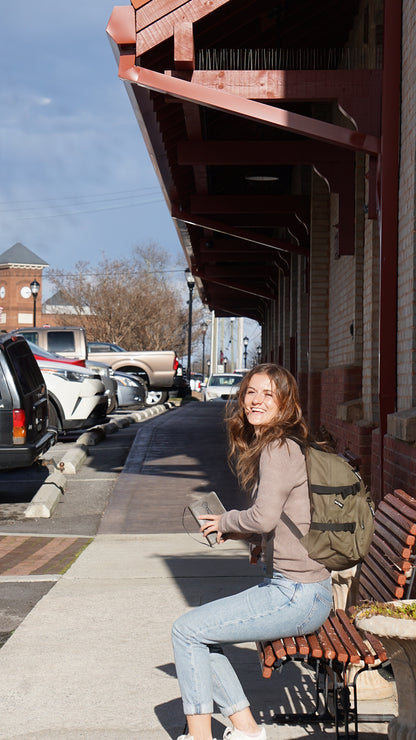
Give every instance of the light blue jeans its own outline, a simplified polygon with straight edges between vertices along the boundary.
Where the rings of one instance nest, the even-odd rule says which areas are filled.
[[[329,614],[332,604],[331,578],[318,583],[297,583],[275,572],[272,579],[268,578],[260,584],[240,593],[214,601],[196,608],[177,619],[173,625],[172,636],[176,668],[185,715],[210,714],[214,711],[214,702],[225,717],[250,706],[239,680],[227,657],[223,653],[220,645],[258,641],[311,633],[321,626]]]

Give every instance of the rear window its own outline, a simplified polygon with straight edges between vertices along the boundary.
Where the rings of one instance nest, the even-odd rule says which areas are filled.
[[[23,331],[19,330],[19,334],[21,334],[26,340],[30,341],[35,344],[38,344],[39,335],[38,332],[34,331],[29,331],[27,330]]]
[[[99,352],[106,352],[111,351],[111,349],[110,345],[106,344],[96,343],[88,343],[88,350],[94,353]]]
[[[66,332],[62,331],[56,331],[52,332],[48,332],[48,350],[54,352],[59,353],[65,351],[75,351],[75,340],[74,333],[70,331]]]
[[[10,369],[24,396],[30,394],[36,389],[43,385],[44,381],[38,365],[33,355],[26,342],[21,341],[8,344],[7,353],[10,360]]]

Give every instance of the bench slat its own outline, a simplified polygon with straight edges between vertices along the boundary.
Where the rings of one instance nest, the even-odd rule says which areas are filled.
[[[317,632],[309,635],[305,635],[305,638],[309,646],[311,657],[319,659],[323,657],[323,650],[317,636]]]
[[[284,659],[286,656],[286,650],[282,640],[280,639],[276,639],[278,640],[275,640],[270,643],[277,659]]]
[[[404,592],[404,587],[396,586],[393,590],[384,586],[380,581],[374,582],[371,577],[371,571],[369,575],[365,572],[360,575],[360,582],[359,595],[361,600],[384,601],[389,601],[393,599],[399,599],[403,598]]]
[[[416,534],[415,509],[408,503],[401,500],[389,492],[379,504],[380,509],[383,503],[384,506],[389,506],[395,511],[399,513],[394,516],[394,520],[404,529],[409,529],[410,534]],[[380,510],[384,511],[384,508]]]
[[[358,652],[357,648],[351,640],[343,626],[337,612],[329,617],[331,623],[333,628],[337,634],[339,639],[345,648],[348,652],[348,661],[351,663],[356,664],[360,663],[361,656]]]
[[[380,527],[380,530],[382,530],[384,524],[384,530],[386,539],[388,540],[391,533],[393,533],[399,540],[412,547],[415,542],[415,536],[409,533],[404,532],[402,528],[396,525],[393,519],[391,519],[380,512],[378,515],[378,519]]]
[[[325,630],[324,624],[317,633],[318,641],[322,648],[324,657],[328,660],[336,659],[336,650],[332,644],[330,639]]]
[[[336,658],[339,662],[346,663],[349,657],[348,653],[343,644],[340,640],[336,631],[333,625],[331,618],[329,617],[325,622],[322,628],[326,635],[333,646],[336,652]]]
[[[265,664],[263,643],[257,641],[256,645],[259,659],[262,671],[262,676],[265,678],[270,678],[273,671],[272,667],[266,666]]]
[[[384,555],[390,558],[399,568],[401,561],[409,561],[412,553],[412,547],[405,545],[395,538],[389,536],[388,540],[384,537],[381,536],[380,528],[378,528],[373,535],[371,547],[375,547]],[[387,532],[387,536],[391,534]]]
[[[410,518],[413,520],[416,514],[416,499],[400,489],[395,489],[394,493],[387,494],[384,498],[390,501],[392,500],[399,501],[403,502],[413,512]]]
[[[295,639],[299,654],[302,655],[306,656],[309,654],[310,650],[306,637],[302,636],[296,636]]]
[[[393,594],[395,591],[397,586],[403,587],[406,583],[406,573],[402,572],[380,556],[379,560],[374,557],[374,552],[368,554],[366,561],[362,566],[360,576],[366,577],[370,577],[372,581],[378,580]]]
[[[388,656],[383,645],[378,638],[374,635],[367,632],[364,632],[366,640],[369,642],[372,648],[375,652],[378,658],[381,662],[385,662]]]
[[[283,638],[283,642],[286,652],[288,656],[297,654],[298,650],[297,651],[297,646],[294,638],[292,637],[286,637],[288,638]]]
[[[336,613],[337,617],[351,640],[360,654],[361,658],[366,664],[370,665],[375,663],[375,656],[364,641],[361,634],[352,623],[346,612],[344,610],[338,609]]]

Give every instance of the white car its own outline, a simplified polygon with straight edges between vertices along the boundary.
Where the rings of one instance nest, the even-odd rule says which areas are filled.
[[[76,366],[73,364],[37,359],[40,368],[45,381],[48,393],[49,425],[63,431],[87,428],[103,421],[106,417],[108,405],[108,398],[105,392],[105,387],[99,376],[90,369]]]
[[[238,388],[243,376],[236,373],[220,373],[216,374],[212,374],[209,379],[207,384],[203,389],[203,393],[204,401],[216,400],[220,399],[227,400],[238,392]]]

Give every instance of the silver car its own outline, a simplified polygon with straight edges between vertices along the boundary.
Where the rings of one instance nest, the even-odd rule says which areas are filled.
[[[243,376],[236,373],[219,373],[217,374],[212,374],[209,379],[207,384],[203,389],[203,393],[204,401],[217,400],[228,400],[231,396],[236,394]]]

